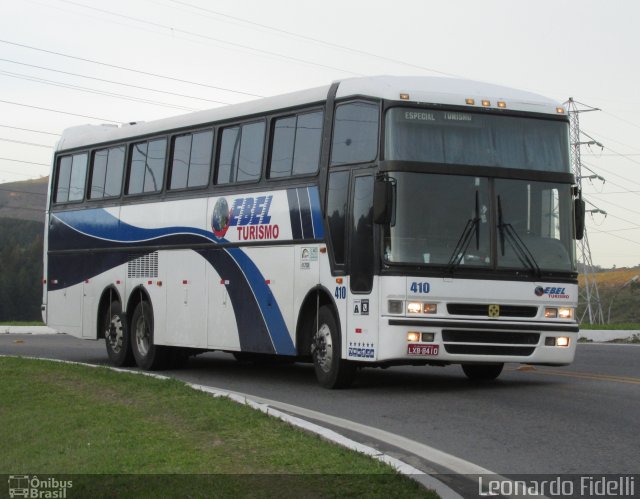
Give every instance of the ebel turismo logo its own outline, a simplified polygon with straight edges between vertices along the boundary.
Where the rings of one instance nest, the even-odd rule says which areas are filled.
[[[255,240],[278,239],[280,234],[280,227],[276,224],[271,224],[271,217],[269,213],[273,197],[271,194],[265,196],[236,198],[230,209],[226,198],[219,198],[214,207],[211,223],[213,233],[217,239],[224,238],[231,227],[236,227],[238,240],[242,241]]]
[[[545,295],[552,299],[569,299],[570,295],[566,292],[566,288],[562,287],[548,287],[544,288],[541,286],[535,287],[535,295],[541,297]]]

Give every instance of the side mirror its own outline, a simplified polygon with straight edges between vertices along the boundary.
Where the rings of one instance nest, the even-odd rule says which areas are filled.
[[[586,203],[580,196],[574,200],[575,231],[575,240],[582,240],[584,236],[585,227],[585,223]]]
[[[390,223],[392,219],[393,207],[393,194],[395,181],[387,177],[381,176],[376,178],[374,186],[373,213],[374,222],[377,224],[385,225]]]

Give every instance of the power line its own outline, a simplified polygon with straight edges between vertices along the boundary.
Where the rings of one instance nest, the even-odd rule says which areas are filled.
[[[119,124],[123,122],[108,119],[104,118],[86,115],[73,113],[42,107],[9,101],[4,100],[0,100],[0,103],[2,103],[24,107],[47,111],[57,113],[86,118],[100,121],[104,121]]]
[[[148,91],[185,98],[226,105],[231,104],[228,102],[216,100],[168,91],[156,89],[148,87],[121,82],[95,77],[80,74],[56,69],[48,67],[24,63],[8,59],[0,58],[0,61],[43,70],[92,80]]]
[[[90,63],[116,69],[159,78],[171,81],[189,84],[196,86],[204,87],[254,97],[264,97],[261,95],[255,94],[231,89],[193,81],[186,80],[150,72],[143,71],[103,62],[71,55],[27,45],[0,39],[0,43],[3,43],[28,49],[41,52]]]
[[[50,167],[51,165],[47,163],[38,163],[34,162],[15,159],[12,158],[0,157],[0,160],[8,161],[27,164],[33,165]],[[8,173],[10,172],[5,172]]]
[[[32,129],[17,127],[8,125],[4,125],[0,124],[0,127],[23,131],[25,131],[37,133],[50,135],[55,136],[60,136],[60,134],[49,132]]]
[[[104,91],[80,86],[63,83],[36,77],[16,73],[12,73],[4,71],[0,71],[0,75],[8,76],[14,78],[65,88],[104,96],[119,98],[125,100],[166,107],[188,111],[197,111],[198,109],[151,100],[117,93]]]
[[[61,2],[73,5],[90,10],[137,22],[170,31],[172,33],[179,33],[228,45],[234,47],[284,59],[295,62],[315,66],[358,76],[363,76],[362,73],[358,73],[333,66],[323,64],[304,59],[286,55],[234,42],[227,41],[204,34],[177,28],[163,24],[99,8],[89,6],[69,0],[58,0]]]
[[[22,141],[10,139],[0,137],[0,141],[15,143],[19,144],[32,146],[36,147],[49,148],[50,150],[54,146],[42,144],[24,141]]]
[[[243,23],[296,38],[355,53],[406,66],[438,74],[460,78],[460,76],[427,67],[422,66],[358,49],[351,47],[297,33],[241,18],[202,7],[186,2],[178,0],[169,0],[170,2],[186,6],[221,17],[230,19]]]

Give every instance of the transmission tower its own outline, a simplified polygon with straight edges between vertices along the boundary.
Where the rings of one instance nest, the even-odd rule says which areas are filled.
[[[585,304],[585,309],[580,319],[582,323],[587,315],[590,324],[604,324],[604,316],[596,279],[593,273],[593,264],[586,225],[584,235],[578,243],[578,263],[582,262],[582,270],[584,278],[584,287],[580,295]],[[593,140],[582,142],[579,121],[579,114],[584,112],[599,111],[598,109],[576,102],[572,97],[564,104],[567,105],[570,125],[571,155],[573,170],[580,192],[582,192],[582,178],[593,178],[595,176],[582,176],[581,145],[602,145]],[[597,208],[585,211],[588,213],[601,213],[607,215],[604,211]],[[580,110],[577,105],[581,106]]]

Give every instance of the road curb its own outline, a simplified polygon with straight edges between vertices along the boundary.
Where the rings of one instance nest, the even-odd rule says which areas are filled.
[[[443,499],[464,499],[458,493],[439,480],[412,466],[377,450],[348,438],[334,431],[303,419],[281,411],[267,404],[254,400],[248,395],[213,387],[193,383],[168,376],[154,373],[79,362],[56,359],[26,356],[6,355],[0,354],[0,357],[17,358],[46,361],[97,368],[106,368],[116,372],[147,376],[161,380],[176,380],[195,390],[204,392],[214,397],[224,397],[240,404],[245,405],[306,431],[317,435],[326,440],[359,453],[367,455],[392,467],[399,473],[417,482],[424,487],[435,491]]]

